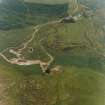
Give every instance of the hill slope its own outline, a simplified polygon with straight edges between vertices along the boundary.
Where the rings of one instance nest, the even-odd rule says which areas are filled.
[[[103,16],[103,12],[97,8],[95,11],[93,7],[97,5],[91,2],[87,5],[91,8],[83,12],[80,8],[73,17],[65,17],[68,16],[67,10],[68,12],[68,4],[56,4],[57,2],[53,1],[55,4],[52,5],[47,2],[47,5],[44,0],[44,4],[26,3],[25,6],[19,2],[12,5],[7,3],[0,5],[0,12],[3,16],[0,16],[0,55],[3,54],[8,58],[3,60],[3,56],[0,56],[0,105],[105,105],[105,84],[104,86],[105,79],[105,56],[104,52],[105,44],[105,29],[104,18],[102,21]],[[41,69],[40,64],[45,63],[50,60],[49,59],[51,55],[55,59],[51,63],[48,69],[47,74],[45,73],[43,74]],[[30,66],[22,65],[18,65],[22,63],[26,65],[28,61],[34,61],[36,60],[41,61],[41,63],[36,65],[28,65]],[[73,22],[66,20],[74,18],[78,19]],[[27,6],[30,11],[27,12]],[[86,5],[86,2],[82,2],[82,3]],[[16,64],[12,64],[13,63],[14,60]],[[10,60],[12,62],[6,62]]]

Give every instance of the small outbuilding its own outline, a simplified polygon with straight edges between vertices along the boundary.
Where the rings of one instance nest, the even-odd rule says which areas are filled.
[[[59,22],[64,23],[75,23],[76,22],[74,18],[75,17],[69,16],[64,18]]]

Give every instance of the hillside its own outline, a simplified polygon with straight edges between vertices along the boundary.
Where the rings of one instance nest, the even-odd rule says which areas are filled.
[[[70,8],[70,4],[63,0],[42,0],[26,0],[25,2],[18,0],[4,0],[0,5],[0,60],[0,105],[105,105],[105,84],[104,86],[105,79],[105,41],[104,6],[97,6],[99,2],[98,0],[80,0]],[[103,0],[99,3],[103,4]]]
[[[0,29],[6,30],[15,28],[19,28],[35,25],[45,23],[49,21],[52,21],[60,18],[63,17],[67,16],[67,11],[68,7],[67,5],[69,4],[63,4],[59,5],[61,4],[56,5],[42,4],[25,3],[21,2],[13,3],[15,2],[4,2],[0,4],[0,15],[1,13],[0,20]],[[15,4],[11,6],[11,3]]]

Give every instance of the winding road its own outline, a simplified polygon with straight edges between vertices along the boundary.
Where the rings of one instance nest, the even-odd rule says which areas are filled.
[[[49,61],[47,62],[45,62],[41,60],[35,60],[25,59],[22,54],[22,53],[28,46],[33,40],[36,34],[37,32],[38,34],[38,31],[42,28],[47,25],[58,23],[60,23],[60,20],[56,21],[52,21],[44,24],[38,25],[32,28],[35,30],[32,34],[31,38],[25,42],[23,43],[23,47],[22,47],[16,51],[15,49],[14,51],[15,47],[11,47],[6,49],[1,52],[0,51],[0,56],[7,62],[13,64],[20,65],[18,66],[22,66],[25,65],[23,66],[36,65],[40,65],[41,68],[43,72],[47,72],[46,71],[53,61],[54,59],[52,55],[44,48],[45,47],[41,45],[40,40],[39,43],[41,48],[44,52],[49,58]],[[16,56],[17,57],[13,58],[9,59],[9,58],[5,56],[4,51],[5,53],[8,49],[10,51],[8,52]]]
[[[54,59],[52,55],[47,51],[41,43],[41,41],[44,39],[38,40],[39,45],[44,52],[49,58],[49,61],[45,62],[41,60],[37,59],[39,60],[35,60],[25,59],[22,53],[28,46],[33,40],[34,39],[36,34],[38,34],[39,30],[45,26],[52,24],[61,23],[62,19],[63,19],[65,18],[61,18],[61,19],[54,21],[49,22],[39,25],[33,27],[34,31],[32,34],[30,39],[25,42],[22,42],[24,43],[20,45],[23,47],[19,48],[18,47],[20,46],[7,48],[0,52],[0,56],[7,62],[13,64],[19,65],[21,66],[25,65],[23,66],[36,65],[36,64],[40,65],[41,68],[43,72],[47,72],[46,71],[49,67],[53,61]],[[10,53],[16,56],[16,57],[11,58],[11,59],[7,57],[6,56],[4,53],[4,52],[8,51],[6,50],[9,50],[9,54]],[[77,7],[73,10],[76,11],[78,10],[78,6],[75,6]],[[16,49],[18,50],[15,50]]]

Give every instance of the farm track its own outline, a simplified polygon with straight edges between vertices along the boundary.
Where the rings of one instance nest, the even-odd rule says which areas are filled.
[[[49,58],[49,61],[45,62],[39,59],[35,60],[25,59],[22,53],[26,48],[27,50],[28,45],[34,40],[36,33],[37,35],[41,28],[42,28],[48,25],[56,24],[57,23],[61,23],[62,19],[61,17],[61,19],[54,21],[49,22],[39,25],[33,27],[34,31],[32,34],[30,39],[25,42],[24,42],[20,45],[16,47],[11,47],[7,48],[0,52],[0,56],[7,62],[13,64],[15,64],[21,66],[25,65],[23,66],[36,65],[36,64],[41,66],[39,67],[41,68],[43,72],[47,72],[46,71],[49,67],[53,61],[54,59],[52,55],[47,51],[41,43],[41,41],[44,39],[38,40],[38,43],[40,47],[43,51]],[[7,50],[13,55],[17,56],[10,59],[9,58],[5,56],[4,52],[8,51]],[[75,1],[76,5],[76,6],[73,12],[74,14],[77,10],[78,12],[78,5],[77,1]],[[20,48],[18,47],[23,46]],[[15,50],[16,49],[18,50]]]
[[[35,36],[39,31],[40,29],[47,25],[58,23],[61,21],[59,19],[58,21],[54,21],[39,25],[35,26],[33,29],[35,30],[32,34],[31,38],[25,42],[23,43],[23,47],[22,47],[16,51],[15,50],[14,51],[15,47],[11,47],[4,50],[0,52],[0,56],[7,62],[13,64],[20,65],[18,66],[22,66],[25,65],[23,66],[35,65],[37,64],[38,66],[39,64],[43,72],[45,72],[53,61],[54,59],[52,55],[44,48],[45,47],[41,45],[40,41],[39,40],[39,44],[41,48],[48,57],[50,58],[48,62],[45,62],[40,60],[36,60],[24,59],[26,58],[22,57],[22,53],[28,46],[33,40]],[[10,51],[8,52],[16,56],[17,57],[13,58],[10,59],[3,54],[3,53],[7,51],[8,50]]]

